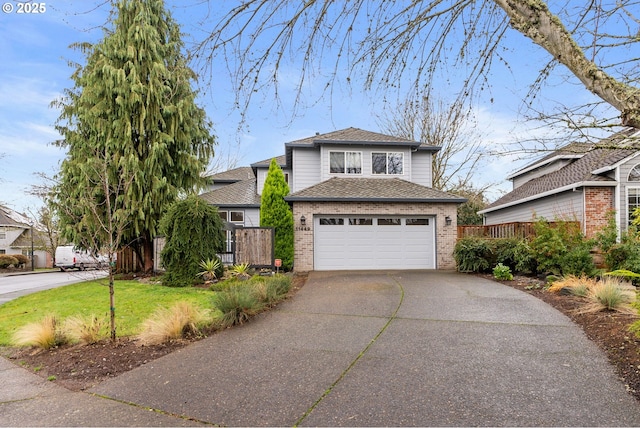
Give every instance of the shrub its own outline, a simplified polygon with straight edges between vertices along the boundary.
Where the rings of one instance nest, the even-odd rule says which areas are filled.
[[[553,226],[542,217],[534,223],[535,236],[530,243],[531,253],[537,264],[537,272],[542,273],[552,273],[557,275],[568,274],[591,274],[596,270],[590,252],[595,242],[589,240],[585,240],[578,225],[573,222],[557,221]]]
[[[637,238],[635,230],[630,230],[628,233],[623,235],[620,242],[609,247],[608,251],[605,252],[604,257],[604,262],[610,270],[618,270],[622,269],[640,273],[640,243]]]
[[[163,343],[181,338],[188,334],[195,334],[199,333],[207,318],[204,312],[191,303],[182,301],[175,304],[170,308],[160,308],[155,311],[150,318],[144,321],[142,325],[142,331],[139,336],[139,338],[143,344],[151,345]]]
[[[214,308],[220,313],[215,322],[220,328],[225,328],[241,324],[263,309],[264,305],[256,294],[251,284],[247,284],[249,285],[230,288],[219,292],[214,296],[213,303]]]
[[[493,274],[496,279],[501,280],[513,280],[513,276],[509,267],[504,265],[500,263],[494,267],[493,270]]]
[[[622,269],[608,272],[607,272],[602,275],[620,278],[626,280],[635,284],[640,282],[640,274],[627,270]]]
[[[26,256],[21,254],[17,254],[15,255],[11,255],[18,261],[18,265],[24,266],[29,263],[30,263],[30,261],[29,257]]]
[[[493,250],[491,242],[487,239],[474,237],[460,239],[456,244],[454,250],[454,257],[456,261],[457,269],[462,272],[482,272],[487,270],[491,265],[490,261],[493,257]]]
[[[161,232],[166,238],[166,243],[161,254],[162,260],[166,271],[162,278],[163,285],[177,287],[192,286],[200,270],[200,261],[215,258],[217,253],[223,249],[225,240],[224,226],[216,208],[208,204],[202,199],[196,196],[189,196],[184,200],[174,203],[163,217],[160,226]]]
[[[17,259],[11,255],[4,254],[0,254],[0,268],[7,268],[12,265],[17,266],[19,263]]]
[[[105,336],[103,328],[105,324],[104,322],[93,315],[88,317],[76,316],[70,317],[65,320],[64,329],[67,336],[71,339],[86,344],[90,344],[98,342],[101,338]]]
[[[18,346],[33,346],[44,349],[49,349],[67,342],[66,338],[59,329],[57,320],[55,316],[49,315],[44,318],[39,322],[30,323],[17,330],[13,337],[14,344]]]
[[[512,238],[503,238],[494,240],[495,250],[495,261],[510,267],[513,271],[524,273],[530,273],[534,271],[534,261],[531,255],[531,250],[526,239]]]

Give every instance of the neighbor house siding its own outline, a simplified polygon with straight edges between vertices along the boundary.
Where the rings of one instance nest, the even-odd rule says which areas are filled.
[[[628,207],[628,188],[640,188],[640,182],[629,182],[628,180],[630,171],[636,166],[640,164],[640,160],[636,157],[619,166],[619,175],[620,189],[618,197],[619,197],[619,222],[621,231],[626,231],[628,228],[628,220],[629,216]]]
[[[493,211],[485,214],[485,224],[489,225],[513,222],[526,222],[531,221],[536,217],[543,217],[548,220],[552,221],[558,219],[583,221],[583,192],[581,188],[574,191],[565,192],[499,210]]]
[[[456,220],[457,204],[431,203],[386,203],[364,202],[295,202],[293,206],[294,228],[294,258],[295,262],[294,271],[309,271],[314,270],[314,224],[312,220],[315,215],[347,215],[351,214],[368,215],[420,215],[436,217],[436,257],[437,269],[456,269],[453,254],[457,233]],[[447,227],[445,219],[448,215],[454,222]],[[301,225],[299,220],[302,216],[306,217],[306,225]],[[402,265],[397,267],[402,270]]]
[[[292,162],[293,166],[292,181],[290,184],[291,193],[293,193],[319,183],[321,180],[321,162],[320,151],[317,149],[308,149],[294,148],[292,154]]]
[[[258,195],[261,195],[264,188],[265,181],[268,174],[268,168],[258,168],[256,171],[256,191]],[[288,174],[289,178],[290,182],[292,174],[291,174],[290,170],[286,169],[282,169],[283,174]]]
[[[411,153],[411,178],[407,180],[427,187],[432,187],[432,152],[419,151]]]
[[[514,189],[535,178],[537,178],[555,171],[559,170],[575,160],[576,159],[561,159],[563,160],[558,160],[527,172],[523,174],[512,179]]]

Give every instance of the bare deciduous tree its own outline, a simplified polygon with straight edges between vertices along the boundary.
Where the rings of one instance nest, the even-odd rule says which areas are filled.
[[[433,100],[427,96],[417,101],[407,100],[396,110],[379,120],[379,124],[383,132],[442,148],[434,155],[432,161],[432,186],[437,189],[445,191],[453,191],[459,188],[467,188],[472,187],[479,168],[487,155],[487,151],[483,145],[482,135],[478,130],[470,109],[466,108],[461,102],[455,102],[449,105],[441,100]]]
[[[640,70],[632,50],[640,40],[638,36],[638,0],[606,0],[578,2],[565,1],[553,4],[557,14],[551,12],[546,2],[539,0],[479,0],[390,2],[311,0],[302,2],[290,0],[247,0],[223,14],[211,32],[194,53],[205,65],[212,64],[217,55],[222,55],[228,63],[238,89],[238,107],[246,109],[253,94],[271,84],[278,99],[278,83],[291,58],[299,58],[298,96],[308,81],[325,79],[327,91],[332,91],[335,84],[342,85],[354,80],[363,81],[365,89],[380,88],[386,93],[393,88],[399,91],[429,94],[451,70],[462,69],[467,74],[455,92],[462,100],[491,85],[489,71],[496,60],[509,65],[505,55],[504,37],[513,28],[551,54],[549,64],[541,64],[539,80],[532,84],[531,98],[549,73],[557,73],[560,63],[588,90],[602,99],[604,103],[618,110],[622,124],[640,128],[640,91],[637,86]],[[347,71],[346,81],[337,81],[338,71]]]

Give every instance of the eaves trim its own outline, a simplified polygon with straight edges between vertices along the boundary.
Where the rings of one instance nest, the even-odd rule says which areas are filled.
[[[468,200],[464,198],[385,198],[368,198],[346,197],[342,198],[338,197],[305,197],[294,196],[290,197],[284,197],[285,201],[290,202],[381,202],[404,203],[414,203],[418,202],[429,203],[463,203]]]

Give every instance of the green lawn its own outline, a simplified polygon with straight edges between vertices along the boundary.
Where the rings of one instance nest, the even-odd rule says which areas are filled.
[[[94,315],[104,319],[108,324],[109,314],[109,289],[103,280],[80,283],[31,294],[0,305],[0,346],[11,344],[11,338],[14,332],[23,325],[40,320],[49,314],[53,314],[61,321],[70,316],[77,315]],[[182,288],[171,288],[158,285],[142,284],[137,281],[115,281],[115,307],[117,332],[118,336],[137,335],[141,323],[160,306],[168,308],[178,301],[189,301],[204,309],[212,308],[211,301],[214,293],[206,289],[186,287]]]

